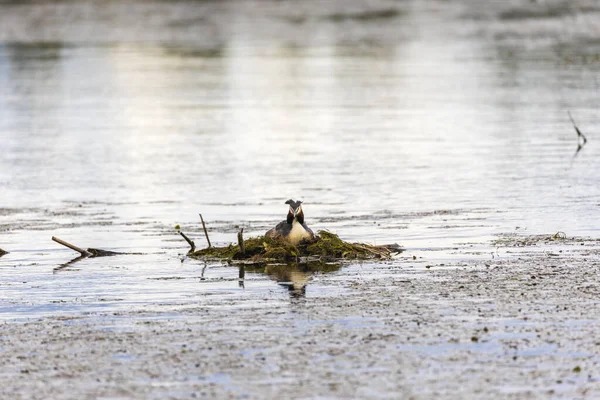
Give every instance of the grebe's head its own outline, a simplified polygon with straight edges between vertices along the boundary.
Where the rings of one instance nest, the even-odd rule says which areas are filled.
[[[301,223],[303,223],[304,219],[304,217],[301,204],[302,204],[302,201],[295,201],[291,199],[289,199],[284,203],[289,205],[289,209],[287,217],[287,222],[291,224],[295,218]]]

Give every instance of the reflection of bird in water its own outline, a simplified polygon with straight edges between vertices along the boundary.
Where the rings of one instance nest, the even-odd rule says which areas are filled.
[[[301,205],[303,201],[295,201],[291,199],[284,204],[289,204],[289,208],[286,220],[279,223],[273,228],[266,232],[265,236],[275,239],[283,239],[295,245],[296,245],[302,241],[311,241],[315,239],[315,235],[311,229],[306,224],[304,220],[304,214]]]
[[[286,265],[269,265],[265,268],[265,272],[282,286],[287,287],[292,296],[304,296],[306,289],[306,287],[312,275],[312,272],[305,272],[294,266]]]

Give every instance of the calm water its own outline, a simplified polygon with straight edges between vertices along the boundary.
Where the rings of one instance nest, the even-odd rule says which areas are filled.
[[[468,2],[374,2],[364,5],[279,2],[204,2],[41,5],[0,4],[0,247],[11,252],[0,259],[0,308],[6,318],[73,310],[116,309],[138,303],[186,301],[211,291],[243,297],[250,291],[238,287],[236,268],[207,269],[207,280],[199,281],[202,262],[180,261],[187,248],[172,226],[178,224],[204,247],[197,213],[204,214],[214,243],[233,242],[239,225],[247,235],[260,234],[284,217],[286,198],[303,198],[308,222],[313,228],[332,230],[345,239],[377,243],[398,243],[409,249],[397,262],[406,264],[413,255],[442,259],[452,257],[452,249],[468,243],[485,243],[496,234],[516,231],[597,236],[600,199],[598,144],[600,97],[600,12],[592,7],[553,7],[527,2],[481,8]],[[49,240],[52,234],[82,246],[147,254],[84,261],[74,265],[78,270],[52,274],[52,269],[76,255]],[[569,109],[590,141],[574,159],[577,138],[566,114]],[[261,274],[248,274],[258,291],[286,291]],[[172,276],[184,278],[164,281],[152,278]]]

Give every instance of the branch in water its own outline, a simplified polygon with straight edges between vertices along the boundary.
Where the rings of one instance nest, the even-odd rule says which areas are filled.
[[[580,131],[573,118],[569,110],[568,113],[570,119],[577,134],[578,140],[578,146],[576,151],[574,157],[580,152],[583,147],[587,142],[587,139],[585,135]],[[583,139],[583,143],[581,143],[580,139]]]
[[[199,217],[200,216],[203,228],[208,244],[209,249],[211,247],[212,247],[210,240],[208,235],[206,226],[201,213],[200,215],[199,213]]]
[[[90,258],[99,257],[112,256],[124,254],[141,254],[139,253],[123,253],[105,250],[99,249],[89,248],[85,250],[65,241],[53,236],[52,240],[62,245],[80,253],[82,258],[92,257]]]
[[[194,252],[196,248],[195,245],[195,243],[186,236],[183,232],[179,231],[179,233],[186,241],[190,246],[191,248],[189,252],[190,253]]]
[[[245,228],[241,228],[237,235],[238,240],[238,244],[240,248],[241,255],[244,256],[245,254],[245,246],[243,238],[243,229]]]
[[[53,236],[52,240],[62,245],[80,253],[82,257],[89,257],[93,254],[89,252],[72,244],[69,243],[58,238]]]

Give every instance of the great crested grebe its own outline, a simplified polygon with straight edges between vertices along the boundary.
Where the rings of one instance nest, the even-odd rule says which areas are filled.
[[[315,235],[311,229],[306,224],[304,220],[304,214],[301,205],[303,201],[295,201],[291,199],[285,202],[285,204],[289,204],[289,208],[286,220],[279,223],[273,228],[266,232],[265,236],[275,239],[283,239],[295,245],[303,241],[312,241],[315,239]]]

